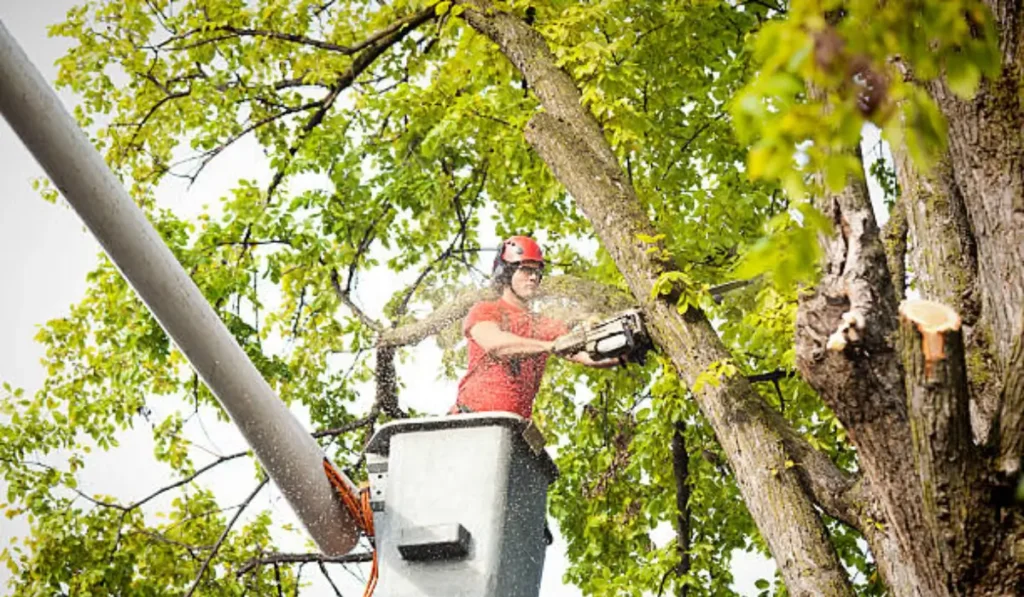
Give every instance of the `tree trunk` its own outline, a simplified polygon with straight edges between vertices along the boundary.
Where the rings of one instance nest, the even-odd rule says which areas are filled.
[[[677,538],[676,542],[680,560],[675,570],[675,575],[681,578],[689,573],[691,566],[691,558],[689,553],[691,536],[691,522],[689,504],[690,491],[689,476],[689,457],[685,438],[686,422],[680,421],[675,423],[671,447],[674,476],[676,484],[676,501],[677,515],[676,532]],[[687,597],[689,585],[682,581],[679,585],[678,597]]]
[[[670,267],[641,238],[654,236],[654,230],[593,115],[582,106],[581,95],[568,74],[561,70],[543,38],[521,20],[499,11],[483,0],[465,0],[463,17],[474,28],[495,42],[508,59],[519,69],[546,109],[529,122],[525,136],[576,200],[623,275],[634,297],[641,301],[654,339],[672,360],[682,377],[691,387],[699,374],[730,356],[703,313],[693,308],[680,317],[675,305],[676,293],[650,301],[654,285]],[[729,458],[746,503],[768,543],[792,595],[853,595],[852,589],[810,497],[803,488],[801,474],[785,467],[788,457],[783,443],[794,440],[780,417],[766,405],[745,378],[736,375],[718,385],[706,384],[695,396]]]

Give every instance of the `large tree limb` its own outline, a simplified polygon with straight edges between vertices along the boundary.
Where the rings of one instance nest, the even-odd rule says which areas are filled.
[[[966,101],[953,94],[943,80],[934,80],[925,85],[948,121],[949,154],[953,169],[952,174],[960,191],[976,245],[982,321],[992,339],[991,350],[997,365],[997,378],[1005,374],[1016,333],[1022,323],[1020,305],[1024,304],[1024,113],[1019,102],[1024,88],[1024,16],[1019,0],[984,0],[992,9],[999,27],[1002,73],[997,79],[983,81],[975,97]]]
[[[964,579],[966,568],[981,554],[973,553],[972,543],[979,534],[978,517],[992,511],[985,506],[980,484],[980,460],[974,448],[968,410],[968,390],[960,316],[952,309],[942,304],[923,300],[905,301],[900,308],[900,338],[907,366],[906,384],[916,468],[921,482],[925,525],[932,535],[943,569],[955,579]],[[956,595],[962,588],[948,587],[948,591]]]
[[[996,410],[999,392],[999,375],[988,345],[992,336],[987,330],[989,323],[981,321],[981,290],[979,283],[977,246],[962,193],[955,179],[951,160],[947,154],[928,172],[922,172],[913,164],[905,148],[897,146],[893,150],[901,192],[900,202],[903,206],[908,234],[913,241],[908,260],[914,275],[914,285],[920,296],[946,304],[958,312],[963,320],[964,341],[973,356],[970,360],[970,410],[974,435],[979,442],[987,440]]]
[[[861,528],[863,519],[863,505],[864,499],[863,488],[858,478],[838,468],[826,455],[812,447],[793,431],[784,435],[784,445],[793,462],[793,470],[815,502],[828,515],[854,528]],[[777,413],[770,416],[782,418]],[[784,422],[778,423],[781,427]]]
[[[645,300],[670,264],[640,238],[656,234],[593,115],[582,106],[580,93],[567,73],[561,70],[543,38],[521,20],[501,12],[483,0],[463,0],[464,18],[471,26],[493,40],[527,80],[546,110],[533,118],[526,129],[527,139],[577,201],[622,273],[634,297]],[[791,595],[853,595],[851,587],[814,506],[795,474],[785,468],[787,457],[780,432],[764,414],[770,410],[744,378],[735,376],[718,385],[707,384],[695,396],[728,455],[744,499],[771,548]],[[730,355],[703,314],[692,308],[681,318],[671,297],[648,301],[644,308],[654,339],[672,359],[682,378],[692,387],[698,376],[714,363],[728,359]]]
[[[537,299],[544,303],[545,312],[553,318],[565,321],[583,314],[603,315],[635,306],[635,301],[619,289],[606,284],[569,275],[545,277],[541,287],[541,296]],[[491,287],[467,290],[435,309],[431,314],[420,320],[405,324],[396,328],[385,329],[378,335],[377,346],[381,347],[413,345],[440,332],[455,322],[464,318],[475,303],[482,301],[496,299],[498,295]],[[572,302],[571,308],[547,303],[556,303],[563,301]]]

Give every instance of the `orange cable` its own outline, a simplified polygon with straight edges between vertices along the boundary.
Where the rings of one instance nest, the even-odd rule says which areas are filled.
[[[361,532],[371,540],[374,536],[373,512],[370,502],[370,493],[368,484],[364,483],[360,488],[358,498],[327,458],[323,458],[323,466],[328,479],[338,492],[346,509]],[[376,546],[372,550],[372,564],[366,588],[363,597],[371,597],[377,584],[379,571],[378,566],[378,556]]]

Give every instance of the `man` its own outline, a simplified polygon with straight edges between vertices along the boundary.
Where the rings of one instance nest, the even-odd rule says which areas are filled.
[[[465,319],[463,329],[468,341],[469,360],[467,373],[460,382],[456,404],[450,412],[508,411],[529,419],[532,415],[533,403],[555,340],[568,331],[564,323],[529,312],[528,303],[538,292],[545,262],[540,246],[530,237],[514,236],[503,242],[494,261],[491,278],[501,296],[497,300],[480,302],[472,308]],[[620,363],[617,359],[594,361],[585,352],[574,355],[558,355],[583,364],[596,367],[610,367]]]

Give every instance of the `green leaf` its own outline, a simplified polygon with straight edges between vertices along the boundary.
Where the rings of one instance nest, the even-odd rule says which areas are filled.
[[[962,53],[952,53],[946,61],[946,80],[951,90],[960,97],[964,99],[971,99],[975,94],[980,84],[982,73],[982,68],[970,61],[969,57]]]

